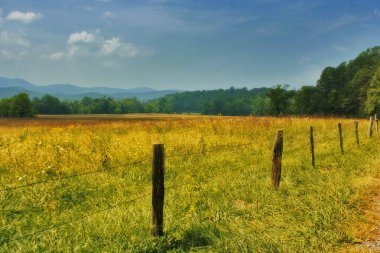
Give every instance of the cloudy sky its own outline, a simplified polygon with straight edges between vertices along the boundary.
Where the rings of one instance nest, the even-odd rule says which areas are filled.
[[[191,90],[198,89],[227,88],[231,86],[252,88],[286,83],[294,87],[315,84],[322,69],[327,66],[333,66],[353,58],[363,50],[380,44],[380,1],[374,0],[182,0],[0,0],[0,76],[22,78],[38,84],[69,83],[85,86],[102,86],[130,88],[144,86],[160,89],[174,88]]]

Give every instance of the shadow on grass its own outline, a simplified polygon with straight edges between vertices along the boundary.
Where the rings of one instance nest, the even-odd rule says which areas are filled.
[[[197,224],[194,224],[189,228],[185,230],[180,234],[169,231],[162,237],[153,240],[151,244],[142,251],[143,252],[187,252],[195,250],[206,250],[213,245],[213,243],[219,236],[220,238],[220,233],[218,229],[209,226]]]

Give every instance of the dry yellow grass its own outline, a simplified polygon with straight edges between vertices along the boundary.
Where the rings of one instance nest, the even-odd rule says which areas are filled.
[[[0,120],[0,183],[2,189],[95,171],[101,172],[0,192],[0,251],[22,251],[133,252],[200,251],[237,252],[331,252],[365,238],[364,230],[373,225],[373,220],[364,209],[369,207],[371,195],[365,190],[377,185],[374,179],[380,170],[373,163],[379,162],[379,134],[371,139],[367,138],[367,121],[359,120],[361,147],[355,145],[353,119],[228,117],[213,117],[189,115],[159,115],[91,116],[41,116],[35,119],[19,120]],[[150,237],[150,163],[152,143],[165,143],[166,164],[165,237],[158,239]],[[277,192],[271,188],[270,179],[272,149],[277,129],[284,129],[283,175],[280,188]],[[315,128],[316,169],[310,165],[308,129],[311,124]],[[340,154],[337,127],[339,121],[343,126],[345,154]],[[112,207],[141,195],[145,196],[130,204],[114,208]],[[82,216],[87,218],[74,220]]]

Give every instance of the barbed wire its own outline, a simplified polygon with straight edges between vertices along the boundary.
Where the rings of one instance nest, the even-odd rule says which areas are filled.
[[[215,147],[211,149],[203,149],[196,152],[190,152],[179,154],[173,154],[165,155],[166,158],[177,157],[188,157],[192,156],[201,155],[212,153],[220,151],[234,151],[241,147],[253,145],[258,144],[256,143],[243,143],[245,144],[231,145],[223,145]]]
[[[94,211],[86,215],[83,215],[74,219],[73,219],[56,224],[54,224],[48,227],[32,233],[26,235],[13,237],[13,238],[8,241],[8,243],[25,239],[48,231],[62,227],[71,223],[78,222],[86,219],[93,215],[105,212],[131,203],[148,196],[151,194],[145,193],[134,198],[114,205],[109,206],[109,207]]]
[[[36,185],[50,183],[56,181],[60,181],[74,178],[89,175],[103,172],[110,171],[117,168],[130,166],[134,165],[141,164],[149,160],[150,160],[150,158],[148,159],[144,159],[137,161],[125,164],[114,166],[109,167],[91,171],[76,174],[72,175],[59,177],[47,179],[48,180],[43,180],[26,184],[22,185],[16,186],[0,189],[0,192],[4,192],[6,191],[19,189],[34,186]]]
[[[91,216],[111,210],[134,202],[145,197],[151,196],[151,193],[146,193],[140,195],[136,197],[120,203],[112,205],[106,208],[102,208],[102,209],[91,212],[89,214],[83,215],[74,219],[73,219],[56,224],[54,224],[46,228],[37,231],[26,235],[18,236],[12,238],[6,243],[10,243],[16,241],[22,240],[30,237],[35,236],[48,231],[55,229],[60,228],[66,225],[84,220],[90,217]],[[166,190],[176,189],[184,186],[194,184],[192,183],[186,183],[182,184],[172,185],[165,187],[165,191]],[[5,226],[1,228],[4,228],[10,226],[8,225]]]
[[[6,191],[19,189],[52,182],[57,181],[65,180],[78,177],[104,172],[123,167],[135,165],[145,162],[152,158],[144,159],[130,163],[114,166],[109,167],[91,171],[80,173],[74,175],[64,176],[62,177],[52,178],[45,180],[30,183],[22,185],[16,186],[0,189],[0,192],[4,192]],[[255,142],[238,144],[228,145],[222,145],[209,149],[205,149],[195,152],[191,152],[180,154],[172,154],[166,155],[167,158],[176,157],[187,157],[207,154],[222,151],[234,151],[241,147],[254,145],[258,145],[258,141],[256,139]],[[338,137],[323,138],[319,141],[316,137],[314,142],[321,142],[334,141],[339,139],[339,135]],[[305,132],[293,134],[290,134],[290,136],[294,136],[303,135],[308,136],[308,132]],[[271,142],[268,140],[261,140],[259,144],[268,143]]]
[[[141,164],[151,159],[152,158],[147,158],[141,160],[129,163],[113,166],[108,166],[104,168],[92,171],[85,172],[73,175],[64,176],[62,177],[52,178],[45,180],[29,183],[27,184],[0,189],[0,192],[19,189],[42,184],[74,178],[92,174],[104,172],[113,170],[118,168],[140,164]],[[194,155],[202,155],[215,152],[222,151],[234,151],[241,147],[254,145],[258,145],[258,142],[256,139],[254,142],[229,145],[221,145],[207,149],[204,149],[196,152],[192,152],[180,154],[174,154],[168,155],[165,157],[188,157]],[[211,179],[229,173],[236,172],[236,169],[240,169],[255,166],[253,165],[243,165],[235,168],[235,170],[231,170],[219,173],[214,177],[209,178]],[[328,136],[325,134],[319,141],[315,137],[315,141],[318,142],[338,141],[340,136],[336,135],[335,137],[325,138]],[[309,134],[306,130],[305,132],[293,134],[289,134],[289,136],[298,136],[302,135],[308,138]],[[165,189],[170,189],[177,188],[188,185],[190,185],[193,183],[187,183],[179,185],[170,186]],[[268,144],[272,141],[268,140],[261,140],[259,143],[264,143]],[[220,168],[223,166],[219,166],[216,168]],[[224,169],[227,166],[223,165]],[[316,131],[315,133],[319,135]]]

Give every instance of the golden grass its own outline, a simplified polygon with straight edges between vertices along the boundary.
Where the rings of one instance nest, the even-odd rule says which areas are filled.
[[[379,134],[370,139],[366,135],[368,122],[359,120],[361,146],[357,148],[354,136],[353,119],[242,117],[231,117],[183,115],[142,115],[107,116],[98,115],[78,116],[40,116],[36,119],[0,120],[0,189],[100,170],[101,172],[73,178],[45,183],[10,191],[0,191],[0,251],[18,252],[27,251],[128,252],[181,252],[185,251],[220,252],[330,252],[368,237],[365,231],[374,226],[375,219],[365,209],[370,210],[370,200],[375,192],[379,170],[377,166],[380,153]],[[157,239],[150,236],[150,160],[153,143],[164,143],[166,152],[166,184],[168,188],[165,199],[165,237]],[[270,183],[272,150],[277,129],[284,129],[283,175],[279,191],[273,190]],[[308,128],[314,125],[315,137],[316,169],[310,165]],[[346,155],[340,155],[337,122],[342,122]],[[94,214],[94,212],[108,208],[146,193],[148,195],[127,205]],[[82,216],[87,218],[38,233],[54,224],[58,225]],[[143,160],[133,165],[125,165]]]

